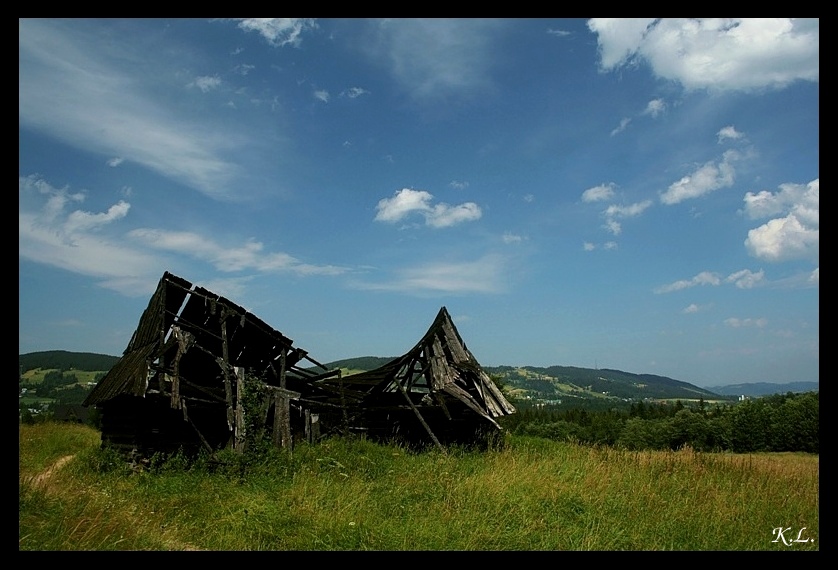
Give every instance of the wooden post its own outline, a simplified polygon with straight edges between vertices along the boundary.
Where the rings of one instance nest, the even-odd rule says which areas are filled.
[[[246,449],[246,428],[245,417],[248,411],[244,409],[243,401],[244,403],[243,392],[245,387],[246,377],[244,369],[240,367],[236,367],[233,372],[237,378],[236,387],[237,391],[236,398],[234,438],[234,450],[240,453],[244,453]]]
[[[409,395],[401,382],[397,382],[400,389],[405,398],[419,420],[433,441],[444,454],[446,451],[420,413],[410,398]]]
[[[239,429],[243,430],[243,426],[239,426],[234,416],[234,406],[232,388],[229,369],[230,369],[226,321],[228,315],[226,308],[222,310],[220,317],[221,323],[222,351],[222,362],[221,366],[224,379],[227,410],[226,408],[227,415],[228,429],[234,432],[234,449],[238,449],[240,441],[244,440],[238,436]],[[237,380],[237,401],[240,402],[241,390],[240,384],[243,380],[243,376]]]
[[[305,433],[306,441],[310,444],[316,443],[319,439],[320,433],[319,414],[315,414],[306,408],[305,413]]]
[[[286,360],[287,348],[283,346],[280,356],[280,386],[281,390],[274,391],[275,407],[274,430],[274,442],[276,446],[291,451],[293,447],[293,443],[290,426],[290,401],[286,393]]]

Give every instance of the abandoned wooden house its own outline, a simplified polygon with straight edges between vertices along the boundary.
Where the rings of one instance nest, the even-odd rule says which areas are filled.
[[[295,442],[312,441],[333,434],[361,434],[380,441],[395,438],[418,444],[470,443],[501,428],[495,419],[515,411],[464,344],[444,306],[421,341],[404,355],[375,370],[347,376],[312,359],[306,351],[293,345],[293,341],[238,305],[167,271],[162,277],[122,357],[90,393],[83,404],[100,410],[102,445],[144,455],[205,449],[211,452],[228,447],[243,451],[254,433],[269,434],[277,447],[291,448]]]

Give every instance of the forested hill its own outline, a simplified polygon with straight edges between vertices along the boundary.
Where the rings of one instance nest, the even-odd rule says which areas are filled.
[[[94,353],[55,350],[29,353],[19,355],[20,373],[39,368],[46,369],[98,371],[108,371],[121,357]]]

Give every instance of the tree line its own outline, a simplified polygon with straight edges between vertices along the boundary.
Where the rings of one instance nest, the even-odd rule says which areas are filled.
[[[503,426],[512,433],[529,435],[594,445],[607,445],[633,450],[651,449],[655,450],[676,449],[687,446],[700,451],[727,451],[739,453],[792,451],[819,453],[819,392],[794,393],[788,392],[721,406],[708,406],[702,399],[694,406],[685,406],[681,401],[671,404],[635,402],[627,409],[592,411],[577,408],[559,411],[544,407],[519,407],[518,413],[502,418]]]

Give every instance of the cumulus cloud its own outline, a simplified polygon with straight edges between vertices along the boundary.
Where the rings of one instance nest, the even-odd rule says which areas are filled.
[[[754,272],[746,269],[733,273],[724,280],[729,283],[734,283],[737,288],[748,289],[762,285],[765,281],[764,276],[764,271]]]
[[[457,205],[451,205],[443,203],[432,205],[433,195],[426,191],[403,189],[396,192],[393,197],[380,200],[377,206],[376,221],[389,222],[393,223],[401,220],[415,212],[424,216],[426,225],[439,228],[452,226],[462,222],[477,220],[482,216],[482,212],[477,204],[470,202]]]
[[[746,215],[752,219],[777,216],[760,226],[749,231],[745,244],[748,251],[753,256],[767,261],[776,262],[798,259],[811,259],[816,261],[819,257],[819,178],[805,184],[782,184],[778,193],[765,192],[747,193],[744,198]]]
[[[670,205],[677,204],[685,200],[696,198],[719,189],[732,186],[735,179],[735,170],[732,163],[740,157],[738,152],[730,150],[725,152],[722,159],[719,163],[709,162],[700,167],[692,173],[683,177],[678,181],[670,185],[668,189],[660,194],[660,199],[663,204]]]
[[[784,87],[797,80],[819,82],[819,19],[772,18],[595,18],[588,21],[588,28],[597,35],[601,71],[609,71],[646,63],[657,77],[680,82],[686,89],[743,90]]]
[[[614,183],[607,183],[586,189],[582,194],[582,202],[593,202],[609,200],[614,197],[614,190],[616,186]]]
[[[191,85],[198,87],[202,92],[207,92],[217,88],[221,85],[222,81],[218,76],[201,76],[197,77]]]
[[[296,47],[300,45],[303,33],[318,28],[316,20],[309,18],[237,18],[239,28],[248,31],[256,31],[272,45],[278,47],[289,45]]]
[[[719,130],[717,134],[719,144],[720,144],[728,140],[737,140],[741,139],[744,135],[736,130],[734,126],[727,126]]]
[[[646,109],[644,110],[643,114],[653,116],[651,117],[656,118],[666,110],[666,105],[663,99],[658,98],[650,101],[647,105]]]

